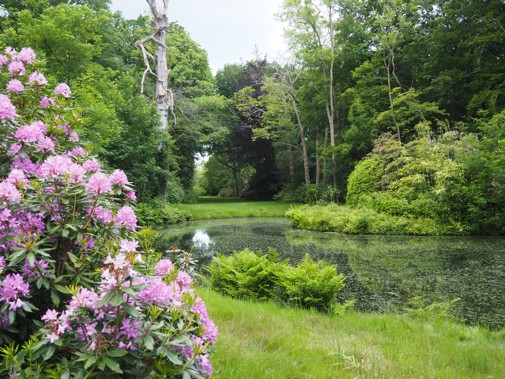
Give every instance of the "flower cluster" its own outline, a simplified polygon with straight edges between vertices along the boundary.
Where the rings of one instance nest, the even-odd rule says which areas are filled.
[[[0,367],[0,377],[42,366],[40,360],[44,357],[44,366],[53,373],[77,375],[84,367],[142,377],[164,376],[167,369],[175,375],[186,373],[196,376],[210,376],[212,370],[208,357],[208,348],[216,342],[216,328],[208,316],[204,303],[193,294],[191,276],[167,259],[160,259],[152,271],[145,262],[136,237],[137,221],[134,209],[135,194],[124,171],[105,172],[99,162],[78,145],[79,138],[71,126],[75,117],[68,103],[72,93],[68,85],[60,83],[51,91],[50,82],[41,72],[32,69],[37,55],[28,47],[17,51],[8,47],[0,57],[0,73],[7,78],[4,94],[0,94],[0,343],[6,364]],[[37,336],[43,331],[43,341],[37,345],[38,354],[23,354],[11,365],[6,350]],[[39,330],[38,320],[45,322],[44,328]],[[89,354],[89,361],[83,360],[83,355]],[[107,363],[94,365],[97,359]],[[20,327],[28,333],[19,333]]]
[[[193,293],[192,280],[186,272],[175,269],[174,264],[167,264],[167,259],[160,260],[156,266],[154,275],[146,276],[134,270],[134,265],[142,259],[135,251],[135,242],[123,240],[122,244],[130,254],[120,252],[113,257],[109,256],[105,259],[100,284],[97,290],[82,288],[73,296],[66,309],[60,312],[53,309],[48,310],[42,319],[46,322],[45,337],[50,343],[68,341],[74,346],[79,346],[81,350],[100,355],[107,351],[119,349],[135,352],[136,356],[155,356],[160,353],[152,351],[154,346],[176,356],[203,377],[210,376],[212,371],[208,356],[208,347],[215,344],[217,336],[217,328],[209,317],[204,302]],[[180,342],[186,330],[195,329],[185,345]],[[163,271],[163,275],[156,274],[161,266],[171,268]],[[173,330],[174,321],[178,321],[178,330]]]

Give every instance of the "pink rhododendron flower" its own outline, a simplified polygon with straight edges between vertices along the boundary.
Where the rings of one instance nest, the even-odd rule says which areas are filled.
[[[21,296],[29,296],[29,285],[24,281],[23,277],[19,274],[8,274],[3,281],[3,283],[0,287],[0,300],[10,305],[10,310],[15,310],[23,306],[24,303],[18,298]]]
[[[23,187],[28,185],[28,181],[23,171],[18,169],[12,169],[7,178],[7,181],[17,187],[17,186],[21,186]]]
[[[109,224],[112,220],[112,213],[110,210],[106,210],[102,207],[100,206],[96,208],[94,213],[97,218],[101,221],[107,224]]]
[[[161,278],[157,278],[153,279],[149,279],[146,284],[146,287],[141,290],[138,294],[138,298],[141,302],[148,303],[146,304],[152,303],[160,305],[165,305],[170,304],[177,307],[181,306],[181,300],[176,291],[174,285],[169,285],[164,282]]]
[[[121,252],[125,252],[126,253],[131,252],[135,252],[137,249],[139,245],[138,241],[134,240],[130,240],[122,239],[120,242],[120,248]]]
[[[5,54],[12,58],[15,58],[17,55],[17,53],[15,49],[9,46],[8,45],[5,49]]]
[[[19,61],[12,61],[8,66],[9,73],[14,76],[23,75],[26,73],[26,69],[23,63]]]
[[[36,56],[35,52],[30,48],[25,47],[21,49],[17,55],[16,59],[26,64],[33,64],[35,60]]]
[[[125,191],[124,192],[125,196],[131,200],[134,201],[138,200],[137,199],[135,192],[132,190],[127,190]]]
[[[105,259],[104,263],[107,264],[112,264],[115,270],[121,270],[127,268],[130,264],[125,254],[121,253],[118,253],[113,259],[110,255]]]
[[[64,83],[61,83],[55,88],[54,93],[58,95],[62,95],[63,97],[68,98],[71,96],[71,91],[68,85]]]
[[[191,309],[191,311],[199,315],[201,320],[204,327],[204,333],[203,337],[210,342],[215,343],[217,339],[217,328],[208,315],[207,309],[205,304],[201,298],[197,298],[197,299]]]
[[[38,173],[40,167],[32,162],[29,157],[25,156],[16,156],[16,157],[12,163],[11,168],[12,169],[19,169],[27,173],[32,174]]]
[[[7,63],[9,62],[9,58],[4,55],[1,55],[0,53],[0,67],[2,67]]]
[[[174,266],[172,262],[168,259],[164,258],[165,259],[160,259],[155,266],[154,269],[155,274],[159,276],[164,276],[170,274],[174,268]]]
[[[25,259],[24,265],[21,272],[26,278],[43,277],[45,274],[49,266],[47,262],[43,260],[36,260],[32,266],[27,259],[26,261]]]
[[[117,226],[125,226],[127,230],[134,231],[137,225],[137,219],[133,209],[131,207],[127,206],[123,206],[123,207],[119,209],[119,210],[114,218],[114,221]]]
[[[75,148],[70,151],[70,155],[76,157],[80,156],[84,157],[87,156],[87,152],[81,147],[80,146]]]
[[[52,106],[56,105],[56,101],[52,98],[48,98],[47,96],[44,96],[41,100],[39,104],[40,107],[44,108],[48,108]]]
[[[43,74],[39,72],[34,72],[30,75],[29,79],[29,83],[34,86],[39,86],[46,85],[48,84],[47,80]]]
[[[53,140],[49,137],[44,137],[38,141],[38,146],[36,150],[36,151],[43,152],[53,152],[55,147]]]
[[[91,159],[84,162],[83,167],[86,171],[93,172],[98,171],[100,168],[100,164],[97,160],[93,159]]]
[[[15,108],[13,104],[11,102],[8,96],[3,94],[0,94],[0,120],[14,120],[16,116]]]
[[[78,142],[79,140],[78,134],[76,132],[72,131],[69,134],[69,140],[73,142]]]
[[[128,183],[128,179],[124,171],[120,170],[114,170],[114,171],[110,176],[109,178],[112,184],[116,184],[122,186]]]
[[[77,309],[81,307],[93,307],[95,303],[99,302],[99,297],[93,289],[90,290],[83,287],[77,295],[73,296],[69,304],[70,308]]]
[[[57,321],[58,319],[58,312],[55,310],[48,309],[45,315],[41,317],[41,320],[46,322],[53,321]]]
[[[189,290],[191,287],[192,279],[188,273],[184,271],[179,271],[176,278],[176,282],[180,289],[184,291]]]
[[[0,268],[2,268],[6,266],[5,259],[3,256],[0,256]]]
[[[49,156],[43,163],[40,168],[40,173],[42,177],[49,178],[54,178],[63,175],[67,174],[72,169],[75,164],[69,157],[59,156]]]
[[[104,173],[100,172],[96,172],[89,178],[89,182],[86,185],[86,190],[90,193],[96,195],[102,194],[104,193],[108,193],[112,191],[112,185],[109,179]]]
[[[13,79],[9,81],[6,87],[6,90],[9,92],[19,93],[23,91],[24,90],[24,86],[21,81],[20,81],[16,79]]]
[[[16,154],[21,150],[22,146],[18,144],[13,144],[15,145],[12,145],[9,149],[10,152],[14,154]]]
[[[84,179],[86,172],[81,166],[75,163],[73,163],[68,167],[67,174],[69,177],[70,182],[74,183],[75,184],[82,183]]]
[[[119,336],[123,336],[127,338],[128,339],[137,339],[139,336],[139,330],[140,330],[142,326],[142,322],[140,320],[136,319],[132,322],[128,319],[123,319],[121,325],[120,331],[119,332]]]
[[[21,198],[21,194],[13,184],[8,182],[0,182],[0,199],[4,202],[6,203],[10,201],[10,202],[19,203],[19,202]]]
[[[36,121],[28,125],[23,125],[16,130],[15,135],[16,139],[20,142],[35,142],[44,138],[47,130],[44,124],[40,121]]]
[[[198,373],[200,374],[200,375],[205,377],[209,377],[211,376],[213,371],[211,363],[208,354],[204,354],[202,355],[198,355],[196,359],[196,361],[202,368],[203,372]]]

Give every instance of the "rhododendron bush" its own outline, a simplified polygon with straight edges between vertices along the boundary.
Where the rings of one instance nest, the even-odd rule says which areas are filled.
[[[156,261],[157,254],[147,254],[149,242],[140,243],[134,209],[135,195],[125,174],[119,170],[107,173],[79,144],[79,139],[72,127],[79,119],[70,106],[71,89],[64,82],[51,87],[48,80],[36,68],[35,53],[27,47],[19,51],[9,48],[0,57],[0,85],[6,90],[0,97],[0,351],[3,359],[0,376],[19,376],[28,378],[161,377],[208,377],[212,371],[208,356],[209,347],[215,343],[217,331],[207,314],[205,305],[193,292],[191,278],[184,267],[166,258]]]

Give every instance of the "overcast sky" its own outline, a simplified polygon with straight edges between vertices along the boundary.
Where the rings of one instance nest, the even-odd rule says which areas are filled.
[[[281,23],[275,20],[274,14],[279,11],[283,0],[169,0],[169,22],[176,21],[185,28],[192,38],[207,51],[210,65],[214,73],[228,63],[241,63],[254,58],[255,45],[261,54],[267,54],[268,60],[276,60],[285,49],[283,38],[283,27]],[[121,11],[124,17],[130,19],[142,14],[149,14],[149,8],[145,0],[113,0],[111,9]]]

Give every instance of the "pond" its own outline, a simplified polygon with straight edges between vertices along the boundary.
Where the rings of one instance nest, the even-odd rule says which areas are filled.
[[[428,303],[461,299],[453,305],[452,316],[470,325],[484,325],[494,330],[505,327],[505,237],[424,237],[402,236],[351,235],[315,232],[293,229],[288,220],[281,218],[249,218],[190,222],[182,226],[175,226],[163,231],[157,246],[164,251],[173,246],[188,250],[194,245],[194,256],[199,262],[202,271],[217,252],[226,254],[246,248],[256,251],[260,249],[266,252],[270,247],[278,250],[284,258],[288,258],[291,264],[296,264],[307,253],[315,260],[323,260],[338,265],[338,270],[346,275],[346,286],[339,296],[341,300],[357,299],[355,309],[370,312],[400,312],[405,310],[410,300],[420,296]]]

